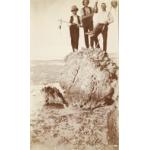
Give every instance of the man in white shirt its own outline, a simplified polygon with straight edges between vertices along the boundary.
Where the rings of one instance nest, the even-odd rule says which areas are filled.
[[[102,10],[98,11],[98,13],[94,15],[94,28],[93,32],[89,33],[90,35],[91,33],[91,37],[95,39],[95,37],[96,39],[101,32],[103,39],[103,51],[105,51],[106,53],[107,49],[107,37],[108,29],[108,25],[113,22],[113,18],[111,14],[111,13],[106,11],[106,3],[101,3],[101,9]]]

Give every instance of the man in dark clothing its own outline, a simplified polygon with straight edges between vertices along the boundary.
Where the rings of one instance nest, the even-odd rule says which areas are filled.
[[[71,43],[73,51],[74,52],[78,50],[79,36],[79,28],[81,25],[81,23],[80,18],[77,14],[78,9],[77,6],[73,5],[75,6],[72,6],[71,10],[73,14],[70,18],[70,31]]]
[[[99,47],[98,38],[92,38],[91,36],[90,40],[90,44],[89,41],[89,36],[86,34],[90,31],[93,31],[93,15],[95,10],[91,7],[87,6],[89,5],[89,0],[83,0],[83,6],[84,6],[81,11],[82,20],[82,24],[84,31],[85,42],[86,48],[89,48],[89,44],[90,45],[92,49],[94,45],[94,43],[95,41],[95,45],[97,46],[98,49]]]

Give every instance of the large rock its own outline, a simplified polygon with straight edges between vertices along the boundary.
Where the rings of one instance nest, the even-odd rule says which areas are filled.
[[[101,52],[97,50],[92,51],[90,50],[87,50],[83,51],[72,53],[66,57],[65,61],[65,65],[62,71],[60,78],[60,84],[61,86],[65,91],[68,103],[71,105],[77,105],[83,108],[87,108],[93,109],[102,106],[106,105],[110,105],[116,100],[118,95],[116,85],[117,87],[117,81],[118,75],[117,77],[118,68],[116,64],[103,52]]]

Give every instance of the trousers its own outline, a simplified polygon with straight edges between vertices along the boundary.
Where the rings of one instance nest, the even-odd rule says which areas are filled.
[[[75,51],[75,49],[78,49],[79,37],[79,27],[76,25],[71,25],[70,27],[70,31],[71,43],[73,51]]]
[[[103,42],[103,51],[105,51],[106,53],[107,49],[107,40],[108,26],[107,24],[99,24],[94,28],[93,32],[94,34],[93,38],[96,39],[97,39],[98,35],[101,33],[102,34]]]
[[[83,26],[84,32],[85,44],[86,48],[89,48],[89,45],[93,48],[95,42],[96,48],[100,48],[99,44],[98,39],[97,37],[93,38],[94,37],[90,37],[90,41],[89,43],[89,38],[87,34],[89,31],[93,31],[93,24],[88,24],[87,22],[87,24]]]

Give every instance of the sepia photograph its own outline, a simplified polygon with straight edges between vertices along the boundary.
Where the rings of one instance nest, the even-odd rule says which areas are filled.
[[[119,150],[119,72],[119,41],[118,37],[119,31],[119,1],[117,0],[30,0],[30,150]]]
[[[1,71],[0,82],[0,98],[1,102],[0,115],[0,149],[3,150],[150,150],[149,138],[150,128],[150,96],[149,92],[150,74],[150,46],[149,42],[150,24],[149,18],[150,10],[150,1],[144,0],[142,2],[135,0],[31,0],[7,0],[1,1],[0,10],[1,21],[0,34],[1,43],[0,46],[1,53],[0,64]]]

